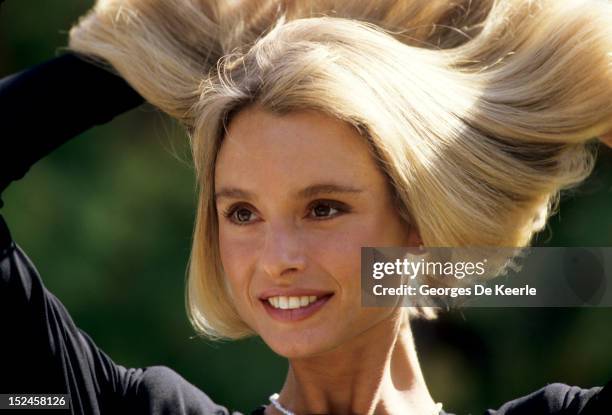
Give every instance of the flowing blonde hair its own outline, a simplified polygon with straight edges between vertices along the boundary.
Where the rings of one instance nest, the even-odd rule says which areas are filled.
[[[188,278],[187,305],[192,324],[210,338],[238,338],[254,334],[238,314],[228,294],[219,253],[214,187],[215,159],[228,123],[238,110],[254,104],[279,115],[301,109],[316,110],[349,123],[370,143],[372,154],[391,184],[400,216],[419,231],[425,246],[525,246],[543,225],[558,201],[559,191],[579,184],[592,170],[593,153],[585,142],[612,129],[612,6],[608,1],[586,0],[310,0],[251,0],[226,2],[207,0],[101,0],[70,32],[70,48],[114,69],[150,102],[182,123],[189,133],[199,188],[199,199]]]

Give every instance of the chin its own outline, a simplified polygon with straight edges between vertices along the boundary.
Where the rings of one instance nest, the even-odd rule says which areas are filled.
[[[323,341],[316,336],[308,334],[306,332],[295,335],[283,335],[276,333],[272,336],[261,336],[262,340],[267,344],[269,348],[277,354],[288,359],[296,359],[314,356],[334,348],[333,339],[327,339]]]

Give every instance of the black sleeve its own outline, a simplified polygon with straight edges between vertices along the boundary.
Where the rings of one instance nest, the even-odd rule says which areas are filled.
[[[65,411],[50,410],[50,413],[85,414],[228,414],[227,409],[214,403],[208,396],[168,368],[157,366],[140,369],[128,369],[115,363],[95,345],[91,338],[77,327],[60,301],[46,289],[35,267],[23,251],[13,240],[4,219],[0,214],[0,394],[61,393],[70,395],[72,409]],[[104,70],[83,61],[75,55],[68,54],[0,81],[0,192],[12,181],[21,178],[33,163],[72,137],[96,124],[104,123],[121,113],[141,103],[142,99],[121,79]]]
[[[18,245],[12,239],[4,219],[0,216],[0,394],[13,393],[70,394],[72,409],[65,414],[172,414],[189,415],[194,414],[227,415],[229,411],[225,407],[215,404],[208,396],[170,369],[162,366],[154,366],[142,369],[128,369],[115,363],[97,347],[89,336],[77,328],[67,311],[58,299],[45,288],[35,267]]]
[[[560,383],[554,383],[523,397],[505,403],[497,410],[488,410],[485,415],[520,415],[543,414],[576,415],[595,415],[612,413],[612,380],[604,387],[597,387],[585,389]]]
[[[87,62],[71,52],[31,68],[4,78],[0,80],[0,194],[13,181],[22,177],[34,163],[68,140],[95,125],[106,123],[116,116],[141,104],[143,100],[123,79],[102,68]]]

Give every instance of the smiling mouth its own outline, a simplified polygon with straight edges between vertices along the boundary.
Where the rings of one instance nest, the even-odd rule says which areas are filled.
[[[311,316],[325,306],[329,300],[333,297],[333,293],[319,296],[312,295],[308,296],[273,296],[266,299],[261,299],[262,304],[268,313],[273,319],[286,322],[303,320]]]
[[[295,309],[303,307],[306,307],[310,304],[315,302],[318,298],[315,294],[310,296],[276,296],[270,297],[266,300],[275,308],[280,309]]]

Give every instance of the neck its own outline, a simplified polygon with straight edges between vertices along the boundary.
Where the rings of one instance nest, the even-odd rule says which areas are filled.
[[[368,332],[337,348],[315,356],[290,360],[288,373],[278,401],[286,408],[297,414],[320,413],[349,414],[427,414],[435,412],[435,405],[426,387],[417,358],[411,331],[409,327],[400,330],[397,322],[387,319],[373,327]],[[269,405],[267,413],[278,413]]]

